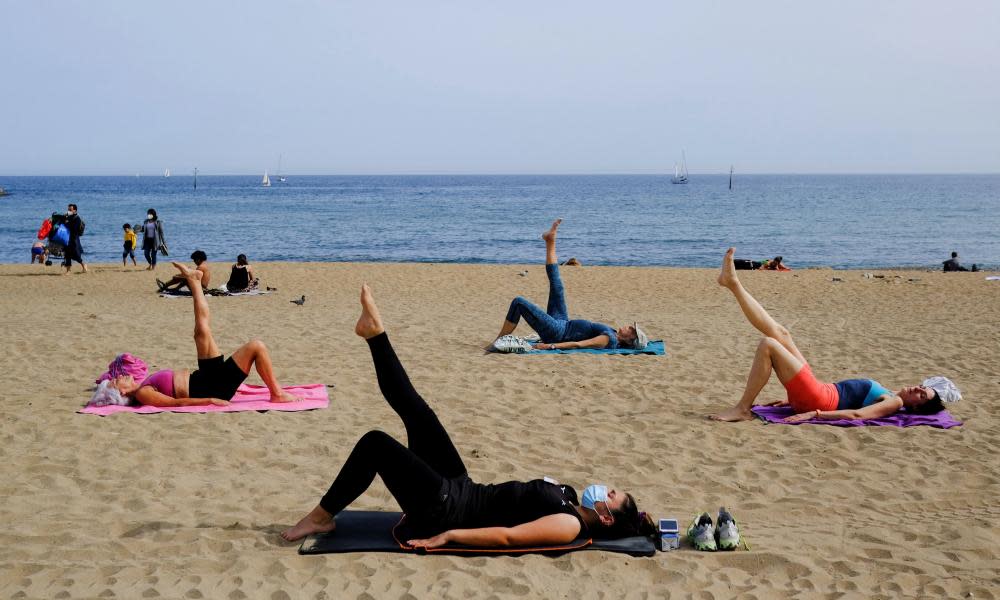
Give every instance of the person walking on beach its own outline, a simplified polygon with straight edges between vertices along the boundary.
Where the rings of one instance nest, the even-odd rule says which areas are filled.
[[[88,273],[87,266],[84,261],[83,256],[84,252],[80,238],[84,234],[85,225],[83,221],[79,216],[76,204],[70,203],[67,208],[66,223],[65,223],[69,233],[69,240],[64,250],[64,257],[63,266],[65,275],[70,272],[73,260],[80,263],[83,272]]]
[[[196,250],[191,254],[191,258],[195,265],[195,269],[201,273],[199,280],[201,289],[205,291],[211,289],[211,273],[206,254],[203,250]],[[156,279],[156,282],[159,288],[159,292],[174,292],[189,286],[189,279],[182,274],[175,276],[166,282]]]
[[[586,487],[579,498],[573,487],[548,480],[514,481],[493,485],[474,483],[458,451],[438,417],[412,385],[389,340],[368,284],[361,288],[362,311],[354,332],[368,344],[382,396],[403,421],[407,436],[406,446],[382,431],[372,430],[361,437],[319,504],[280,536],[292,542],[314,533],[335,531],[335,517],[368,489],[377,474],[406,514],[406,539],[409,546],[433,548],[452,543],[489,547],[565,544],[582,535],[612,539],[653,533],[653,520],[648,514],[640,512],[632,495],[599,483]]]
[[[134,266],[137,266],[137,264],[134,251],[136,247],[137,238],[135,233],[131,226],[127,223],[122,225],[124,234],[123,243],[123,252],[122,256],[123,266],[126,266],[126,258],[130,256]]]
[[[512,301],[497,338],[513,333],[522,316],[542,340],[533,347],[537,349],[564,349],[581,348],[614,349],[620,346],[626,346],[641,350],[648,344],[648,338],[636,323],[615,329],[608,325],[580,319],[569,320],[565,292],[561,279],[556,251],[556,234],[562,219],[557,219],[542,236],[546,246],[546,272],[549,282],[549,297],[546,311],[519,295]]]
[[[817,380],[806,360],[795,344],[789,331],[773,319],[759,303],[743,286],[737,276],[733,259],[734,249],[730,247],[724,257],[718,284],[732,292],[749,323],[765,336],[759,343],[743,395],[735,406],[709,417],[719,421],[741,421],[753,418],[751,410],[755,400],[774,372],[787,391],[787,400],[771,404],[791,407],[796,413],[784,421],[799,422],[811,419],[831,420],[850,419],[873,419],[887,416],[902,410],[918,414],[934,414],[944,409],[943,402],[956,402],[962,397],[958,389],[949,379],[942,377],[927,378],[921,385],[905,387],[895,393],[871,379],[853,379],[832,383],[824,383]]]
[[[273,365],[267,348],[261,340],[253,340],[239,347],[228,359],[224,359],[211,332],[209,307],[200,283],[202,272],[175,262],[174,266],[186,280],[192,292],[195,323],[194,337],[199,368],[191,373],[185,370],[160,370],[138,383],[130,374],[113,378],[106,386],[98,388],[98,393],[113,393],[144,405],[167,407],[203,405],[227,405],[253,366],[269,390],[271,402],[294,402],[300,399],[282,389],[274,374]],[[113,400],[112,404],[124,404]]]
[[[141,226],[137,228],[141,233],[143,240],[143,248],[144,256],[148,264],[147,270],[151,270],[155,269],[157,260],[157,252],[162,252],[165,256],[168,255],[166,243],[163,230],[162,222],[159,220],[155,208],[148,209],[146,219]]]

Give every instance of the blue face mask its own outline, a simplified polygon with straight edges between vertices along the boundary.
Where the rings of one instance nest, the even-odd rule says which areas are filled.
[[[601,485],[593,484],[584,489],[581,498],[581,506],[588,509],[595,510],[595,503],[600,502],[607,504],[607,486]]]

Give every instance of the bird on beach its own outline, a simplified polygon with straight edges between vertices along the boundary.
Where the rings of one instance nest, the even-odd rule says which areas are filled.
[[[296,299],[289,301],[292,303],[296,304],[300,306],[304,305],[306,299],[305,295],[302,295],[300,299]]]

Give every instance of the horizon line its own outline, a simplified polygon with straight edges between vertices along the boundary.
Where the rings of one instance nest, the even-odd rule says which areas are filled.
[[[587,176],[637,176],[672,177],[671,173],[663,172],[541,172],[535,173],[499,172],[495,173],[449,172],[411,172],[357,173],[334,173],[314,172],[282,173],[288,177],[463,177],[501,177],[550,176],[554,177]],[[853,172],[848,171],[824,172],[791,171],[787,172],[741,172],[735,171],[732,175],[751,176],[797,175],[820,176],[830,175],[845,176],[909,175],[1000,175],[1000,171],[991,172],[985,171],[932,172],[926,171],[875,171]],[[0,178],[27,177],[85,177],[168,178],[161,174],[150,173],[146,174],[100,173],[52,174],[28,173],[30,174],[0,174]],[[253,172],[207,173],[199,172],[198,176],[217,177],[260,177],[260,173]],[[688,173],[697,176],[726,176],[731,174],[727,171],[713,172],[702,172]],[[194,178],[193,172],[183,172],[176,174],[172,173],[170,177]]]

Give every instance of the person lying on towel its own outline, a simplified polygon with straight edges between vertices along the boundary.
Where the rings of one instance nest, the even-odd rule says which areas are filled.
[[[556,253],[556,233],[562,219],[557,219],[542,236],[546,246],[546,272],[549,282],[549,296],[546,311],[521,296],[516,297],[511,303],[500,331],[494,341],[513,332],[522,317],[540,337],[540,342],[533,345],[534,349],[571,349],[580,348],[613,349],[623,346],[643,350],[649,342],[649,338],[635,323],[615,329],[608,325],[581,319],[570,320]]]
[[[280,536],[292,542],[311,534],[336,531],[335,516],[366,491],[378,474],[405,513],[408,527],[424,536],[407,540],[410,546],[432,548],[454,543],[483,547],[550,546],[569,543],[580,536],[615,538],[652,534],[653,519],[639,510],[632,496],[607,485],[589,485],[578,498],[575,488],[543,479],[487,485],[472,481],[458,451],[435,413],[414,389],[388,338],[368,284],[361,289],[362,312],[354,331],[369,344],[381,393],[402,420],[407,433],[408,446],[375,429],[362,436],[319,504]]]
[[[954,383],[943,377],[928,378],[921,385],[905,387],[895,393],[871,379],[851,379],[833,383],[820,382],[813,374],[810,366],[795,344],[789,331],[774,320],[749,292],[743,287],[736,274],[733,258],[734,248],[729,248],[724,257],[718,283],[731,291],[749,322],[766,337],[759,343],[743,395],[736,406],[710,417],[720,421],[741,421],[753,418],[751,410],[755,400],[774,372],[787,391],[787,400],[771,404],[791,407],[797,413],[787,418],[785,422],[799,422],[809,420],[873,419],[885,417],[904,409],[919,414],[934,414],[944,409],[943,403],[958,401],[962,396]]]
[[[228,359],[224,359],[211,333],[209,307],[201,285],[202,272],[173,262],[192,293],[195,321],[194,337],[199,368],[191,373],[186,370],[159,370],[138,383],[130,374],[112,378],[110,385],[98,389],[98,393],[118,393],[122,397],[140,404],[161,407],[170,407],[204,405],[227,405],[253,366],[271,393],[271,402],[292,402],[300,399],[282,389],[275,376],[267,347],[259,340],[253,340],[239,347]],[[128,403],[111,401],[102,403],[123,404]]]

